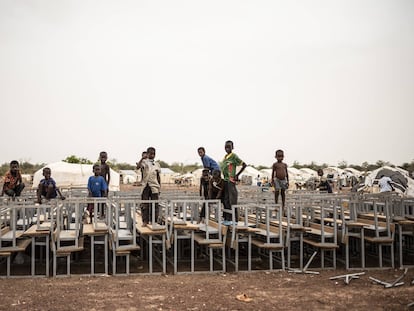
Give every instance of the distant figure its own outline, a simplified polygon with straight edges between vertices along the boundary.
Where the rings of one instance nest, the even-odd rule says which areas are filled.
[[[319,191],[323,192],[332,193],[332,188],[327,178],[323,177],[323,170],[318,168],[317,173],[319,177],[319,183],[317,187],[319,190]]]
[[[65,198],[61,193],[59,188],[57,188],[55,180],[51,177],[51,169],[47,167],[43,169],[43,173],[44,179],[41,180],[38,186],[37,193],[37,203],[42,204],[42,197],[48,200],[55,198],[59,195],[59,199],[64,200]]]
[[[263,183],[262,182],[261,177],[260,179],[260,175],[256,175],[258,176],[254,179],[256,180],[256,185],[259,187],[261,187]]]
[[[285,193],[289,186],[289,179],[287,167],[287,164],[283,162],[284,154],[283,150],[278,149],[275,153],[275,157],[277,160],[277,162],[273,163],[272,170],[272,181],[274,186],[275,192],[275,203],[278,204],[279,193],[281,194],[282,200],[282,207],[285,215],[285,207],[286,195]]]
[[[108,194],[108,186],[105,180],[101,175],[101,166],[98,164],[94,164],[93,167],[93,171],[94,175],[89,177],[88,182],[88,197],[106,197]],[[88,203],[88,207],[87,208],[89,213],[90,219],[90,223],[92,223],[94,208],[94,204],[92,203]]]
[[[236,154],[232,152],[234,148],[234,145],[232,141],[229,140],[225,142],[225,148],[226,154],[222,162],[222,170],[224,179],[223,202],[224,207],[228,212],[224,212],[224,220],[232,220],[231,213],[232,205],[236,205],[238,200],[238,193],[236,183],[239,179],[239,176],[247,166]],[[236,208],[235,213],[235,217],[237,223],[238,220],[238,211]],[[239,172],[236,174],[236,167],[241,165],[242,166]]]
[[[110,182],[110,168],[108,164],[106,162],[108,158],[107,152],[103,151],[101,153],[100,151],[99,159],[100,161],[101,171],[100,175],[103,177],[106,182],[109,188]]]
[[[209,170],[210,175],[212,174],[213,170],[219,170],[220,172],[220,168],[216,161],[211,158],[207,155],[206,155],[204,147],[199,147],[198,149],[198,153],[201,158],[203,165],[203,167]]]
[[[146,158],[143,157],[137,164],[137,167],[143,169],[143,177],[142,184],[144,187],[141,196],[142,200],[158,200],[161,184],[161,177],[160,179],[161,168],[158,162],[155,162],[156,149],[152,147],[148,147],[147,150]],[[152,220],[153,216],[156,223],[158,221],[159,207],[157,202],[155,205],[155,215],[152,215],[152,207],[150,203],[144,203],[141,207],[142,218],[143,226],[147,226]]]
[[[204,197],[204,199],[208,199],[208,190],[210,178],[209,171],[208,169],[203,169],[201,178],[200,179],[200,184],[199,191],[200,197]]]
[[[380,190],[381,194],[383,192],[390,192],[395,190],[392,184],[392,180],[390,177],[383,175],[382,174],[378,182],[378,183]]]
[[[20,172],[19,163],[18,161],[14,160],[10,162],[10,170],[5,174],[3,188],[2,187],[1,197],[5,194],[13,198],[20,196],[25,186],[25,185],[22,181],[22,177]]]

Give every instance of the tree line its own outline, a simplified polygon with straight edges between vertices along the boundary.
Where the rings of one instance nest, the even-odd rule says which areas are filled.
[[[387,165],[387,166],[396,167],[395,165],[387,161],[378,160],[374,163],[363,162],[361,165],[349,164],[345,161],[341,161],[337,166],[342,169],[348,167],[356,169],[363,172],[366,171],[371,171],[380,167]],[[163,168],[169,168],[173,171],[182,174],[192,172],[197,169],[202,167],[199,163],[187,164],[176,162],[169,164],[165,161],[159,160],[160,166]],[[27,161],[19,161],[22,174],[33,174],[38,170],[47,165],[44,163],[38,163],[34,164]],[[134,170],[137,165],[123,162],[119,162],[115,159],[111,159],[107,162],[110,167],[116,171],[123,170]],[[330,166],[328,163],[319,164],[314,161],[302,164],[295,160],[292,167],[299,168],[309,168],[316,170]],[[96,163],[86,158],[75,156],[77,155],[71,155],[62,160],[63,161],[68,163],[87,164],[91,164]],[[406,162],[397,166],[411,172],[410,173],[414,172],[414,159],[410,163]],[[3,163],[0,167],[0,176],[3,176],[9,169],[9,163]],[[270,167],[261,165],[257,166],[251,165],[259,170],[272,168]]]

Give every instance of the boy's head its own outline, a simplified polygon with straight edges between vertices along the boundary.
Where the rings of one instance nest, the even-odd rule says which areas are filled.
[[[13,173],[13,174],[18,172],[19,170],[19,162],[15,160],[14,160],[10,162],[10,172]]]
[[[46,178],[44,179],[49,179],[51,176],[51,169],[47,167],[43,169],[43,176]]]
[[[213,170],[212,175],[214,179],[219,179],[221,176],[221,172],[218,170]]]
[[[203,157],[205,154],[205,148],[203,147],[199,147],[197,150],[200,157]]]
[[[202,172],[202,177],[208,177],[209,175],[209,170],[207,169],[203,169]]]
[[[155,148],[153,147],[148,147],[147,150],[147,158],[151,160],[153,160],[155,158],[156,152]]]
[[[323,176],[323,171],[321,168],[317,170],[318,177],[319,176]]]
[[[275,152],[275,157],[278,161],[279,162],[283,161],[284,157],[284,153],[282,149],[281,151],[280,149]]]
[[[147,157],[147,151],[143,151],[142,154],[142,159],[146,159]]]
[[[101,152],[100,153],[99,158],[101,162],[101,163],[105,163],[107,161],[108,155],[107,157],[107,152],[103,151]]]
[[[95,176],[99,176],[101,171],[101,166],[98,164],[94,164],[93,167],[93,172]]]
[[[234,148],[234,145],[232,141],[230,140],[229,140],[225,142],[225,150],[227,154],[230,154]]]

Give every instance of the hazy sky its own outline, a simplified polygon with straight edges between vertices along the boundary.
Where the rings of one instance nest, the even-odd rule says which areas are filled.
[[[163,1],[47,1],[1,0],[0,5],[0,73],[1,133],[0,164],[15,159],[34,163],[59,161],[72,154],[96,161],[100,150],[107,150],[110,159],[134,164],[147,146],[154,146],[157,150],[157,158],[168,163],[179,162],[186,164],[200,162],[196,147],[205,146],[208,155],[218,160],[223,159],[225,140],[234,140],[236,153],[248,164],[270,166],[274,161],[275,149],[284,149],[287,164],[315,162],[335,165],[344,160],[351,164],[384,160],[398,165],[414,160],[414,1],[380,0],[226,1],[167,0]]]

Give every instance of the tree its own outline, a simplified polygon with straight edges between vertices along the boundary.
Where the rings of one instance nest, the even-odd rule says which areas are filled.
[[[338,167],[342,169],[346,168],[348,166],[347,162],[343,160],[344,161],[340,161],[338,164]]]
[[[74,155],[72,155],[67,157],[65,158],[67,159],[62,160],[63,162],[79,164],[93,164],[93,162],[85,158],[80,158]]]

